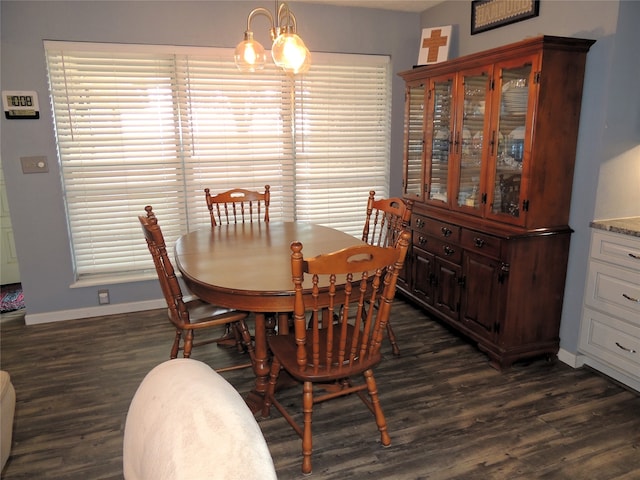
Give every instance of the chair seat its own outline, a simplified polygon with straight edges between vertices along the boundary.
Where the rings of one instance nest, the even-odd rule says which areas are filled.
[[[289,374],[300,381],[327,382],[351,376],[355,372],[359,373],[375,366],[381,361],[381,355],[379,351],[363,359],[357,359],[349,365],[347,361],[343,362],[344,369],[338,369],[338,346],[337,342],[333,344],[332,368],[328,371],[325,365],[314,366],[312,360],[312,336],[313,332],[309,330],[306,335],[307,367],[302,371],[297,363],[297,347],[294,334],[270,336],[268,340],[271,351],[279,358],[282,365]],[[326,355],[327,329],[319,329],[320,358],[324,359]],[[347,343],[349,346],[353,337],[354,326],[348,324]],[[337,334],[334,329],[334,334],[337,339]]]
[[[194,299],[186,303],[190,318],[191,323],[194,324],[192,328],[197,328],[198,324],[208,321],[215,317],[220,320],[220,323],[227,323],[241,320],[247,316],[247,312],[235,310],[215,305],[210,304],[199,299]]]

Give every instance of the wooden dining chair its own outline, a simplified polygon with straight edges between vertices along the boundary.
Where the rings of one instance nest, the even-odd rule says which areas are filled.
[[[171,359],[176,358],[179,350],[183,350],[183,356],[188,359],[191,355],[192,348],[207,344],[224,342],[228,340],[229,335],[233,336],[234,342],[240,350],[246,351],[253,361],[253,346],[251,340],[251,336],[246,323],[248,312],[238,311],[215,306],[198,299],[185,303],[179,282],[172,264],[169,258],[163,234],[151,206],[145,206],[146,215],[138,216],[149,250],[152,256],[162,291],[168,306],[168,315],[170,320],[176,328],[176,333],[170,354]],[[222,326],[230,326],[222,336],[195,341],[195,331]],[[252,366],[251,362],[217,369],[219,372]]]
[[[270,186],[266,184],[264,193],[237,188],[226,191],[212,196],[209,188],[205,188],[205,196],[208,209],[210,213],[211,221],[211,225],[215,227],[222,224],[243,223],[250,223],[262,221],[269,222]]]
[[[413,203],[397,197],[375,199],[375,191],[371,190],[369,194],[366,213],[365,222],[363,229],[362,240],[371,245],[382,246],[393,246],[399,238],[402,231],[408,228],[411,216]]]
[[[394,197],[375,200],[375,191],[369,191],[366,213],[365,222],[363,229],[362,240],[371,245],[382,246],[394,246],[397,242],[402,232],[409,228],[413,202],[409,200],[405,202],[402,198]],[[391,323],[387,323],[387,335],[392,346],[393,355],[400,356],[400,350],[397,344],[397,340],[392,328]]]
[[[311,258],[303,258],[303,245],[299,242],[292,243],[291,267],[295,293],[294,302],[294,334],[269,336],[268,341],[273,357],[262,415],[268,418],[272,404],[280,412],[302,439],[302,473],[311,473],[312,437],[312,412],[314,404],[341,396],[356,393],[374,415],[383,446],[391,445],[386,422],[379,400],[373,369],[381,360],[381,344],[395,294],[397,277],[406,256],[410,236],[409,232],[403,232],[396,246],[382,247],[367,245],[359,245]],[[280,370],[285,370],[291,377],[303,383],[302,409],[303,425],[299,424],[291,413],[274,397]],[[363,308],[366,301],[375,304],[379,299],[379,309]],[[310,288],[312,292],[309,299],[305,299],[304,288]],[[357,375],[363,375],[364,381],[351,381]],[[305,273],[311,281],[302,286]]]
[[[239,188],[235,188],[215,195],[211,195],[209,187],[204,189],[207,206],[210,213],[212,227],[219,225],[228,224],[263,222],[269,222],[270,189],[270,185],[265,185],[264,193]],[[290,321],[290,315],[286,313],[279,314],[275,313],[270,313],[266,315],[270,318],[277,317],[277,322],[281,328]]]

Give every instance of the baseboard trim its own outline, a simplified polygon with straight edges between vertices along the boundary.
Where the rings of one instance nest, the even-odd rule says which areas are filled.
[[[93,307],[49,312],[34,314],[29,314],[27,309],[25,320],[25,325],[32,325],[94,317],[150,310],[161,308],[166,308],[167,305],[164,299],[159,299],[145,301],[104,305]]]
[[[558,358],[559,360],[573,368],[581,368],[584,364],[584,356],[572,353],[561,348],[558,353]]]

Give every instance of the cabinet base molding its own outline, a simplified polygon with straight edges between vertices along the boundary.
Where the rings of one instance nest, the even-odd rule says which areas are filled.
[[[417,299],[403,287],[398,287],[398,291],[408,300],[424,309],[433,319],[450,328],[458,333],[475,345],[479,350],[487,355],[489,359],[489,365],[499,371],[506,371],[516,362],[534,359],[544,357],[550,362],[554,362],[558,360],[559,344],[559,339],[551,341],[519,344],[508,348],[504,348],[475,333],[472,329],[468,329],[458,321],[453,321],[440,313],[431,306]]]
[[[545,357],[550,362],[556,362],[559,349],[559,342],[552,342],[545,344],[525,345],[521,345],[516,349],[506,350],[486,345],[482,343],[478,343],[478,348],[489,356],[489,364],[497,370],[502,371],[507,370],[517,361],[541,357]]]

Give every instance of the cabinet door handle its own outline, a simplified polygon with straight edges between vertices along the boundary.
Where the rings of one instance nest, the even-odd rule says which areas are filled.
[[[640,255],[632,254],[634,253],[629,253],[628,255],[632,258],[638,260],[640,260]]]
[[[477,237],[474,239],[474,243],[477,248],[481,248],[484,246],[485,242],[482,238]]]
[[[509,274],[510,270],[510,264],[505,263],[501,263],[500,265],[498,277],[498,282],[503,285],[506,279],[506,278]]]
[[[616,342],[615,341],[616,346],[617,346],[621,349],[629,353],[636,353],[636,350],[631,348],[627,348],[621,345],[620,343]]]
[[[628,295],[624,293],[621,295],[626,299],[633,302],[640,303],[640,299],[637,299]]]
[[[446,227],[442,227],[441,230],[443,236],[446,237],[450,236],[452,233],[452,231]]]

